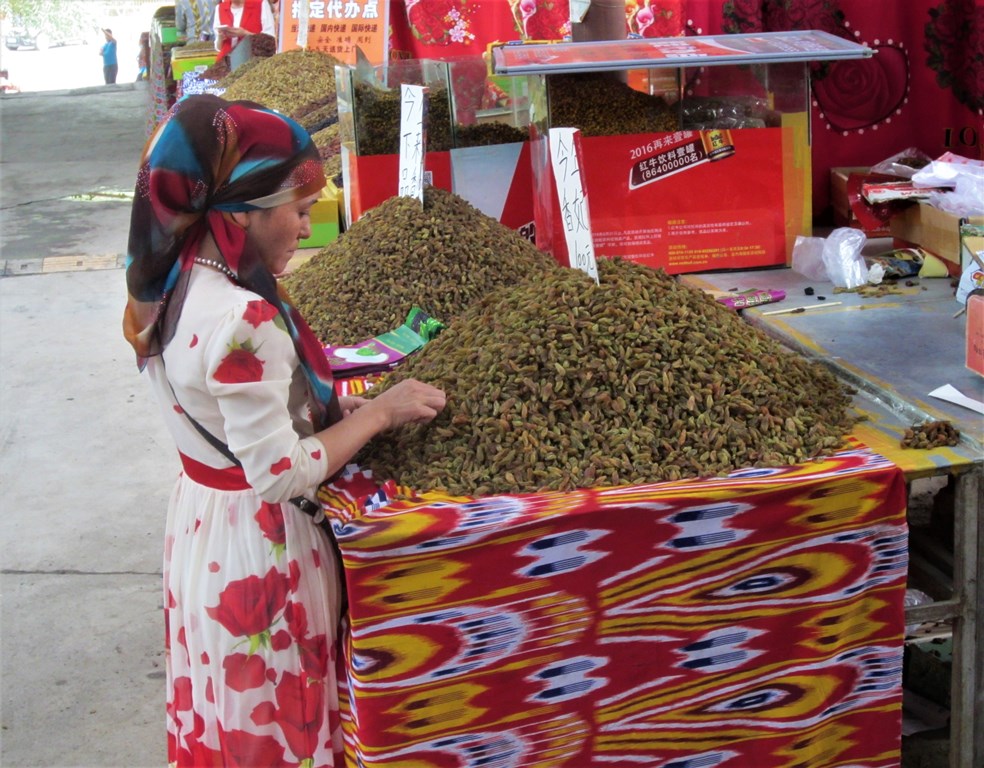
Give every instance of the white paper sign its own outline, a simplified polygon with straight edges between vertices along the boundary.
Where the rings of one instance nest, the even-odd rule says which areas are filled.
[[[930,392],[929,395],[977,412],[984,415],[984,403],[978,401],[966,396],[950,384],[946,384]]]
[[[579,130],[574,128],[551,128],[548,133],[552,168],[556,185],[568,252],[570,266],[584,271],[598,283],[599,279],[590,224],[588,201],[578,160]]]
[[[416,197],[423,204],[424,161],[426,139],[425,128],[427,102],[426,98],[427,88],[423,86],[402,84],[401,89],[401,109],[398,192],[400,196]]]

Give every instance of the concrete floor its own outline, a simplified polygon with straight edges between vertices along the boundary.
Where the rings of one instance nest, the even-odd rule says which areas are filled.
[[[125,292],[123,272],[117,265],[125,249],[130,206],[127,201],[75,202],[63,198],[108,189],[131,189],[143,142],[148,93],[131,85],[85,92],[0,97],[0,250],[4,275],[0,282],[0,704],[0,763],[4,766],[92,766],[130,768],[165,765],[161,552],[166,499],[179,465],[146,383],[136,373],[132,352],[119,331]]]

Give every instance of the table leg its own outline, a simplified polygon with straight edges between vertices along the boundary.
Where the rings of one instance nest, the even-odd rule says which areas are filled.
[[[954,516],[954,571],[956,596],[963,608],[954,628],[951,695],[950,768],[972,768],[984,764],[984,690],[980,687],[984,680],[984,655],[980,646],[984,639],[984,591],[980,588],[984,577],[984,559],[979,552],[984,539],[980,531],[984,506],[984,466],[980,464],[957,477]]]

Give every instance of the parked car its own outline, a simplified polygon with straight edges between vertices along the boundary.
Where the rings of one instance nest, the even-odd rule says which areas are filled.
[[[53,32],[49,33],[43,30],[35,32],[31,32],[25,28],[13,28],[5,35],[4,44],[10,50],[15,50],[23,48],[42,50],[52,47],[88,43],[88,39],[80,32]]]

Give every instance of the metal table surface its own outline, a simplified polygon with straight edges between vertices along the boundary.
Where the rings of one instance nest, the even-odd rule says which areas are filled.
[[[984,615],[984,531],[984,415],[928,395],[938,387],[949,383],[966,396],[984,402],[984,378],[965,368],[966,315],[953,317],[960,308],[948,279],[914,280],[899,293],[867,298],[853,292],[835,293],[829,281],[810,281],[787,267],[773,270],[734,271],[681,276],[683,283],[709,291],[780,289],[787,293],[784,301],[741,310],[745,319],[791,348],[828,366],[859,391],[854,403],[869,419],[856,427],[854,436],[898,465],[909,479],[947,474],[955,479],[953,582],[951,597],[906,610],[907,622],[953,620],[953,683],[951,687],[950,765],[956,768],[984,765]],[[906,427],[932,420],[948,420],[962,433],[958,446],[925,450],[902,449],[899,442]],[[803,313],[766,314],[776,309],[812,307]],[[816,295],[806,295],[805,288],[812,287]]]

